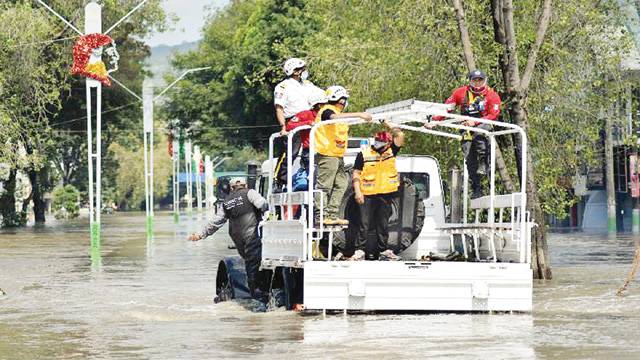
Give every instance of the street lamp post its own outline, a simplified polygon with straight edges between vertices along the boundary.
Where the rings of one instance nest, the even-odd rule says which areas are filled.
[[[144,142],[144,163],[146,207],[146,225],[147,235],[151,236],[153,232],[154,201],[153,180],[153,90],[151,81],[148,78],[143,83],[143,114],[144,134],[143,138]]]
[[[87,137],[88,170],[89,190],[91,249],[100,249],[101,199],[101,140],[102,84],[98,81],[91,79],[86,79]],[[101,6],[94,2],[90,2],[85,7],[85,34],[102,33],[102,29]],[[96,88],[96,100],[95,104],[96,108],[96,130],[95,146],[92,131],[93,114],[92,103],[92,88]],[[102,60],[99,52],[94,52],[91,56],[90,63],[96,63]],[[95,180],[94,177],[94,161],[95,163]]]
[[[178,140],[174,137],[172,149],[172,157],[173,189],[173,200],[174,220],[175,224],[179,222],[179,184],[179,175],[180,169],[179,164],[180,160],[179,147],[180,147],[179,132],[177,135]]]
[[[196,145],[194,148],[193,160],[195,164],[196,182],[196,188],[197,210],[197,214],[199,220],[202,214],[202,189],[201,185],[200,166],[201,156],[200,147]]]
[[[187,196],[187,213],[189,217],[191,217],[193,208],[192,199],[193,199],[192,194],[192,144],[190,139],[185,142],[185,172],[187,177],[186,181],[187,189],[186,188]]]
[[[215,201],[213,189],[213,164],[209,155],[205,156],[205,189],[206,209],[208,213],[212,208]]]

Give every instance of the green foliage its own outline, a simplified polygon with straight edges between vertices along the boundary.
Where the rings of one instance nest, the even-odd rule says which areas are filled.
[[[79,213],[79,202],[80,192],[72,185],[66,185],[63,187],[57,187],[52,194],[53,199],[52,202],[52,209],[57,220],[58,219],[72,219],[78,217]]]
[[[4,3],[0,4],[0,43],[4,45],[0,49],[0,99],[0,159],[12,167],[21,169],[32,168],[39,168],[45,164],[47,157],[47,151],[52,144],[48,140],[52,131],[48,128],[47,115],[60,106],[59,97],[65,88],[59,84],[59,79],[65,77],[61,59],[49,56],[58,51],[56,46],[39,46],[27,45],[50,37],[55,28],[47,18],[42,17],[26,2],[19,1],[14,7]]]

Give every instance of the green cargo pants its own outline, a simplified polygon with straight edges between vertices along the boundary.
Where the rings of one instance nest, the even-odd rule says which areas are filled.
[[[335,219],[339,217],[339,209],[348,186],[348,175],[345,169],[343,157],[331,157],[317,154],[316,183],[316,189],[323,190],[324,210],[324,219]],[[320,207],[319,197],[315,197],[316,206]]]

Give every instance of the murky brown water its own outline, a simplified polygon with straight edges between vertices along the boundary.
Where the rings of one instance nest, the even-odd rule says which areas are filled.
[[[0,286],[7,294],[0,297],[0,359],[71,358],[89,359],[262,358],[350,358],[354,359],[397,358],[529,359],[533,358],[584,359],[640,359],[640,281],[632,284],[628,296],[618,299],[614,293],[626,276],[633,252],[634,238],[625,234],[612,239],[599,235],[555,234],[550,237],[555,280],[536,284],[534,292],[534,312],[529,315],[446,314],[430,315],[356,315],[304,316],[290,312],[253,313],[237,303],[212,304],[216,266],[221,258],[235,252],[226,248],[231,242],[223,232],[200,243],[189,243],[184,240],[189,231],[199,230],[199,222],[184,219],[178,228],[167,213],[156,216],[155,237],[151,242],[145,239],[143,214],[121,214],[104,218],[101,263],[92,262],[88,254],[88,233],[86,223],[52,223],[43,228],[0,232]]]

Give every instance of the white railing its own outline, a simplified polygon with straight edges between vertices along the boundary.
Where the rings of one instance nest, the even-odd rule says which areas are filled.
[[[461,136],[455,133],[439,130],[438,128],[467,131],[482,134],[488,137],[490,141],[490,189],[488,209],[487,213],[489,226],[495,224],[495,209],[502,206],[496,204],[495,171],[496,166],[495,161],[496,137],[511,134],[519,134],[521,143],[521,187],[518,204],[513,206],[512,217],[518,207],[519,217],[510,221],[515,224],[516,220],[520,228],[518,240],[522,247],[520,251],[520,262],[530,262],[531,252],[525,248],[530,244],[526,203],[527,162],[526,158],[528,142],[526,134],[522,128],[514,124],[449,113],[447,105],[413,100],[408,100],[367,110],[372,114],[374,121],[385,119],[392,122],[401,129],[460,140]],[[306,214],[306,225],[307,241],[304,246],[303,257],[308,260],[312,260],[312,243],[320,239],[324,230],[321,219],[319,228],[315,228],[314,209],[314,194],[320,194],[319,198],[323,200],[322,191],[314,190],[315,176],[315,138],[317,130],[322,126],[337,124],[359,125],[366,122],[359,118],[343,118],[333,120],[323,121],[310,126],[302,126],[291,131],[287,136],[287,198],[285,202],[288,209],[286,220],[292,220],[292,205],[296,205],[292,199],[292,177],[293,173],[292,142],[294,135],[301,131],[310,130],[310,139],[308,175],[308,187],[306,201],[308,208],[300,219],[304,224]],[[283,136],[278,133],[273,133],[269,139],[269,180],[268,197],[272,196],[275,162],[274,164],[273,144],[275,139]],[[467,214],[468,190],[468,176],[465,165],[463,195],[464,213]],[[492,126],[493,131],[470,126],[462,125],[466,121],[471,121]],[[430,121],[431,116],[440,116],[447,119],[440,121]],[[321,202],[319,211],[322,217],[324,204]],[[425,128],[424,124],[431,124],[432,128]],[[408,125],[410,123],[419,123],[419,126]],[[465,214],[463,222],[467,222]]]

